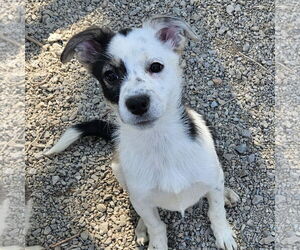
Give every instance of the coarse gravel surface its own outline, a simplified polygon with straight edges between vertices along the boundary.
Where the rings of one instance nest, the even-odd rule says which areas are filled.
[[[26,34],[43,43],[42,47],[26,40],[26,176],[27,194],[33,199],[33,213],[27,239],[27,245],[40,245],[52,249],[137,249],[134,237],[134,229],[138,218],[129,201],[127,193],[123,191],[115,179],[109,166],[112,155],[112,145],[96,138],[84,138],[59,155],[46,157],[41,154],[45,149],[53,145],[65,129],[71,125],[95,118],[110,119],[110,111],[104,101],[99,85],[78,62],[74,61],[65,65],[60,64],[59,57],[69,37],[92,25],[105,26],[117,31],[122,28],[140,26],[144,19],[154,14],[166,14],[180,17],[190,24],[202,40],[198,43],[189,42],[183,54],[182,66],[184,70],[185,87],[184,102],[204,116],[213,134],[218,154],[223,165],[226,179],[225,183],[240,195],[241,200],[237,207],[227,209],[227,216],[237,235],[237,241],[241,249],[274,249],[275,232],[274,211],[274,114],[274,0],[230,0],[150,1],[121,1],[93,0],[75,1],[67,0],[39,1],[28,0],[26,8]],[[207,201],[203,201],[188,210],[183,220],[179,213],[160,210],[161,216],[168,226],[169,249],[216,249],[215,243],[207,216]]]

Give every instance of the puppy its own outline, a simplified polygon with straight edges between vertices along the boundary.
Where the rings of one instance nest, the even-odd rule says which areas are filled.
[[[105,98],[115,109],[117,117],[116,125],[100,121],[93,121],[80,124],[68,129],[58,142],[47,154],[59,153],[81,136],[96,135],[108,140],[115,138],[116,152],[111,166],[116,177],[124,189],[128,191],[132,205],[140,217],[136,230],[136,236],[138,244],[144,244],[149,239],[149,250],[155,249],[164,250],[168,249],[166,226],[161,220],[158,211],[158,207],[174,211],[184,212],[188,208],[198,202],[201,197],[207,197],[209,205],[208,215],[218,248],[237,249],[232,230],[226,219],[226,213],[224,207],[224,200],[234,204],[239,198],[232,190],[224,188],[224,175],[217,156],[211,135],[201,116],[194,111],[185,107],[182,103],[182,72],[179,64],[180,54],[187,38],[198,40],[197,36],[185,22],[177,18],[165,16],[156,16],[143,23],[142,28],[124,29],[116,33],[96,27],[88,29],[72,37],[63,52],[61,58],[62,63],[68,62],[75,54],[79,61],[85,65],[91,73],[101,84]]]

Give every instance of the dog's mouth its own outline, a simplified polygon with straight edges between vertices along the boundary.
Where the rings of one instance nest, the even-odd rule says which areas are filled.
[[[152,127],[157,119],[146,119],[148,120],[143,120],[137,121],[133,124],[136,126],[142,128],[147,128]]]

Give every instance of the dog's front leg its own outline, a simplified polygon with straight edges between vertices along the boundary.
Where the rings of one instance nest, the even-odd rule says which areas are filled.
[[[237,245],[234,239],[234,234],[226,218],[226,212],[224,206],[224,186],[223,181],[219,186],[212,190],[208,192],[207,197],[209,204],[208,216],[209,216],[211,223],[211,227],[215,236],[217,245],[219,248],[226,249],[230,250],[237,249]]]
[[[143,221],[147,229],[149,237],[149,243],[148,250],[167,250],[168,248],[167,243],[167,239],[166,226],[161,220],[158,211],[158,209],[151,204],[151,203],[144,200],[139,200],[131,197],[130,199],[132,204],[136,211]]]

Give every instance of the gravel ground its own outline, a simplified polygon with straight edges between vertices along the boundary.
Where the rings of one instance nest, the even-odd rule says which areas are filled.
[[[26,129],[27,179],[27,192],[33,201],[33,214],[27,238],[28,245],[41,245],[47,248],[66,249],[137,249],[134,239],[134,228],[137,222],[137,217],[129,202],[127,193],[121,189],[108,166],[112,156],[112,146],[101,140],[90,138],[83,139],[61,154],[50,158],[42,157],[41,152],[52,145],[66,128],[73,124],[95,118],[109,119],[110,113],[104,102],[99,84],[76,62],[63,65],[59,62],[59,56],[65,44],[72,35],[91,25],[107,26],[116,31],[124,27],[140,26],[143,19],[153,14],[169,14],[184,18],[201,37],[201,42],[188,44],[184,53],[182,63],[185,80],[185,102],[205,117],[213,133],[218,153],[224,168],[227,185],[240,194],[241,201],[237,207],[227,209],[229,220],[233,226],[241,249],[274,249],[275,232],[274,201],[275,174],[274,169],[274,73],[274,2],[270,0],[230,0],[151,1],[101,1],[97,0],[73,1],[69,0],[37,1],[28,0],[26,12],[26,33],[42,43],[42,47],[26,41],[26,72],[27,124]],[[188,210],[184,219],[176,212],[161,211],[162,218],[167,223],[170,249],[215,249],[215,244],[207,216],[207,204],[205,200]]]

